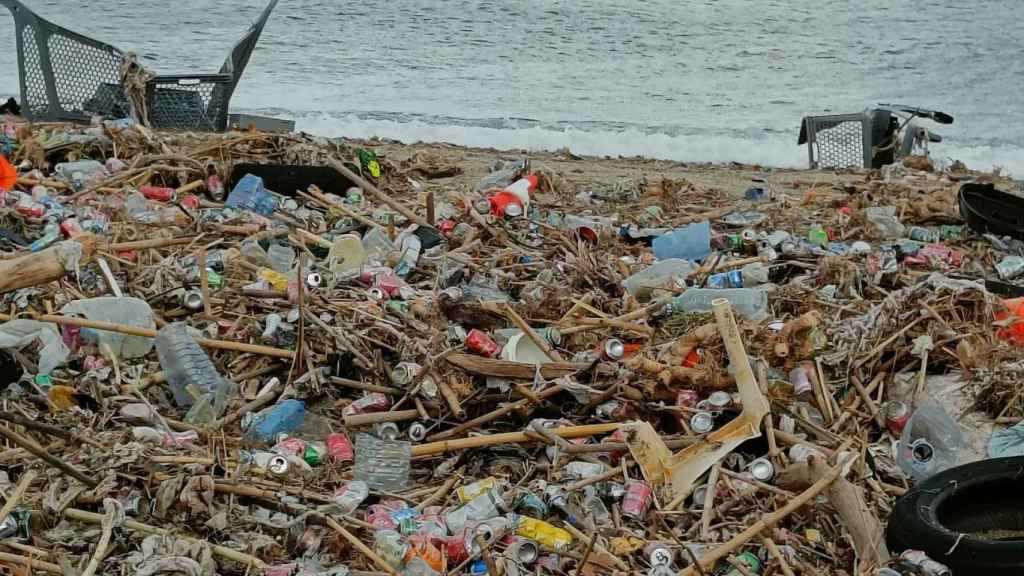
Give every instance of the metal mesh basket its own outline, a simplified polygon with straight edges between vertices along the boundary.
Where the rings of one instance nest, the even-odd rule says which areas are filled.
[[[867,114],[855,114],[820,116],[809,116],[804,118],[804,125],[807,135],[809,160],[812,168],[838,168],[854,166],[862,167],[871,165],[870,123]]]
[[[20,85],[23,110],[28,118],[36,120],[88,122],[95,115],[117,118],[130,116],[130,107],[120,82],[120,67],[125,54],[115,47],[78,34],[39,17],[18,0],[0,0],[0,5],[7,7],[14,16],[19,60]],[[271,0],[259,19],[233,48],[219,74],[157,75],[147,85],[147,107],[150,125],[156,128],[223,131],[227,126],[228,104],[236,86],[277,0]]]

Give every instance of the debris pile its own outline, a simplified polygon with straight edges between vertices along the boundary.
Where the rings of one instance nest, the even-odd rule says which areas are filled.
[[[1012,279],[1024,273],[1024,243],[963,225],[957,201],[961,182],[1015,186],[997,174],[913,168],[914,162],[822,180],[818,171],[785,186],[773,185],[771,172],[745,190],[720,190],[658,176],[582,187],[537,158],[499,163],[479,180],[445,154],[421,150],[392,160],[378,142],[334,141],[295,134],[231,133],[219,136],[156,132],[126,122],[81,128],[8,121],[4,125],[1,276],[0,384],[0,564],[21,573],[396,574],[638,573],[703,575],[911,573],[922,552],[888,549],[883,528],[897,498],[925,479],[964,460],[957,415],[932,398],[931,378],[954,373],[973,394],[967,409],[983,409],[1000,424],[1024,417],[1020,316]]]

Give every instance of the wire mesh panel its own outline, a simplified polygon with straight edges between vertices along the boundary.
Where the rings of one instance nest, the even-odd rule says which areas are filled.
[[[807,123],[812,166],[834,168],[857,166],[861,167],[866,165],[866,147],[864,137],[865,129],[864,116],[860,114],[806,117]]]
[[[90,109],[87,105],[96,95],[98,89],[105,84],[117,84],[119,80],[119,69],[122,58],[121,54],[98,46],[89,44],[59,33],[51,33],[46,36],[58,104],[65,112],[75,112],[90,116],[103,111]]]
[[[46,84],[43,72],[34,28],[27,26],[20,31],[20,39],[22,51],[21,66],[21,77],[23,97],[23,106],[30,118],[45,116],[49,110],[49,102]]]
[[[222,88],[233,83],[231,75],[227,74],[196,76],[158,76],[148,84],[149,114],[150,121],[154,128],[188,130],[221,131],[226,128],[228,103],[223,97],[226,93]]]

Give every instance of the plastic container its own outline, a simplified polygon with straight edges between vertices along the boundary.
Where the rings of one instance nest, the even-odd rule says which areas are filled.
[[[275,442],[279,434],[291,432],[303,424],[306,413],[305,405],[302,401],[293,399],[286,399],[258,413],[249,424],[245,436],[251,439],[269,444]]]
[[[366,256],[372,258],[379,260],[383,260],[387,254],[395,250],[394,244],[388,237],[387,233],[383,228],[371,227],[363,237],[361,243]]]
[[[76,186],[101,175],[105,169],[103,164],[94,160],[78,160],[80,161],[60,163],[56,165],[55,170],[56,174],[64,181],[76,183]]]
[[[267,251],[267,255],[271,263],[271,268],[278,272],[285,274],[290,272],[296,256],[295,251],[291,247],[278,244],[272,244]]]
[[[228,196],[225,206],[250,211],[265,216],[269,216],[278,208],[278,199],[265,189],[262,178],[247,173],[235,186]]]
[[[728,300],[734,311],[750,318],[755,321],[759,321],[767,317],[768,311],[768,296],[765,290],[756,288],[718,289],[692,288],[672,299],[669,305],[670,312],[710,312],[712,308],[711,304],[714,299],[723,298]]]
[[[347,234],[336,237],[328,254],[328,265],[330,270],[335,273],[343,273],[358,270],[364,263],[366,259],[366,253],[364,249],[363,243],[359,236],[354,234]]]
[[[896,239],[904,236],[905,228],[896,215],[896,208],[892,206],[886,206],[882,207],[868,207],[865,211],[865,215],[867,223],[866,230],[872,237],[880,239]]]
[[[653,240],[652,246],[656,257],[660,260],[677,258],[696,261],[702,261],[711,253],[710,244],[711,231],[709,222],[705,220],[672,231]]]
[[[227,381],[219,374],[207,355],[188,332],[187,327],[184,323],[174,323],[166,326],[158,331],[155,341],[159,361],[177,404],[182,407],[188,407],[207,394],[212,395],[212,402],[215,406],[219,404],[221,411],[225,403],[228,386]]]
[[[896,460],[901,469],[917,483],[933,475],[956,465],[959,458],[959,453],[964,441],[959,425],[951,418],[941,406],[933,402],[928,402],[917,408],[905,425],[900,441]]]
[[[627,278],[623,283],[625,290],[639,300],[644,301],[651,299],[654,288],[664,287],[672,278],[684,278],[694,271],[694,266],[690,261],[676,258],[659,261],[645,269]]]

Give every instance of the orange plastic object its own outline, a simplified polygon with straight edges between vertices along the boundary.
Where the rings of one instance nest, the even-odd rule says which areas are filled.
[[[13,165],[4,156],[0,155],[0,190],[11,190],[17,182],[17,171]]]
[[[997,337],[1004,340],[1009,341],[1019,346],[1024,346],[1024,297],[1019,298],[1002,300],[1007,311],[1000,311],[995,313],[995,319],[999,321],[1015,318],[1018,319],[1007,326],[998,329],[996,333]]]

